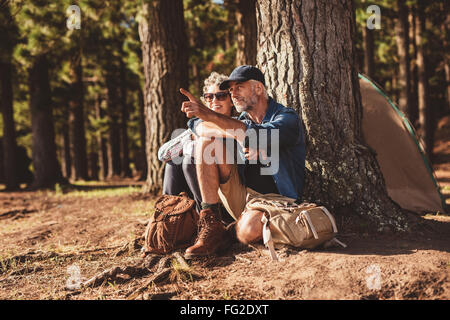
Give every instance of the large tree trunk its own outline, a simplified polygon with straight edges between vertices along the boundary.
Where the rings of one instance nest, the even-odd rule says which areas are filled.
[[[30,106],[32,126],[32,155],[34,170],[34,177],[33,188],[40,188],[51,187],[60,182],[66,182],[62,177],[60,166],[57,159],[53,118],[52,111],[52,105],[48,71],[49,67],[46,55],[40,55],[35,57],[29,75]]]
[[[19,189],[18,168],[16,133],[13,112],[13,98],[12,75],[12,65],[10,61],[0,61],[0,107],[3,119],[3,167],[0,167],[4,174],[4,177],[7,190]]]
[[[340,214],[349,210],[370,221],[372,226],[381,231],[408,229],[407,221],[400,207],[388,197],[383,177],[375,156],[363,142],[361,126],[362,109],[357,70],[356,52],[353,42],[355,34],[355,18],[351,0],[316,1],[312,0],[273,0],[257,2],[257,17],[259,34],[258,55],[258,65],[265,71],[266,82],[274,98],[287,106],[296,108],[303,118],[307,143],[305,200],[323,204]]]
[[[256,57],[257,51],[256,47],[257,41],[256,6],[256,0],[238,0],[236,13],[237,27],[237,42],[236,65],[256,65]]]
[[[417,62],[418,80],[418,98],[419,120],[419,132],[423,142],[425,151],[430,160],[432,157],[433,137],[431,108],[429,105],[429,98],[428,77],[426,64],[424,39],[425,29],[425,9],[426,3],[422,0],[418,1],[416,20],[416,33],[417,57],[416,64]]]
[[[144,191],[155,193],[162,189],[164,164],[157,159],[157,153],[160,146],[169,139],[173,131],[178,128],[184,128],[186,125],[184,116],[180,110],[183,97],[179,92],[180,87],[187,88],[188,71],[187,56],[187,40],[183,12],[183,2],[179,0],[168,1],[158,0],[156,1],[144,1],[143,8],[143,18],[140,23],[140,35],[142,43],[144,68],[146,81],[144,90],[146,119],[147,141],[146,155],[147,153],[148,174]]]
[[[396,41],[399,60],[398,89],[398,106],[403,113],[409,117],[411,113],[410,82],[410,67],[409,44],[409,36],[408,13],[408,8],[404,2],[404,0],[397,0],[398,17],[395,22]]]
[[[72,161],[71,176],[73,180],[88,180],[88,169],[85,132],[83,99],[84,99],[83,77],[81,52],[77,51],[72,57],[70,64],[70,75],[72,80],[71,89],[71,98],[69,102],[69,120],[70,146],[70,152]]]

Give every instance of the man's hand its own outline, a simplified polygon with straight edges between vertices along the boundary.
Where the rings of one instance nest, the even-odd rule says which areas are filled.
[[[246,147],[243,148],[244,153],[244,157],[248,160],[257,160],[261,161],[263,160],[267,160],[267,154],[265,150],[264,149],[260,149],[259,151],[252,148]]]
[[[183,101],[181,111],[185,113],[188,118],[198,117],[199,118],[205,121],[208,121],[209,117],[214,111],[211,110],[202,104],[202,102],[196,98],[189,92],[186,90],[182,88],[180,88],[180,93],[186,96],[189,100],[190,101]]]

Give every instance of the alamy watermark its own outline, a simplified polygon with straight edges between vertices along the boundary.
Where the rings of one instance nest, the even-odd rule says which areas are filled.
[[[82,281],[81,276],[81,271],[78,265],[72,265],[67,268],[67,273],[71,276],[67,279],[66,284],[66,288],[69,290],[77,290],[81,288]]]
[[[377,5],[371,5],[367,8],[366,13],[371,14],[366,21],[366,24],[367,28],[371,30],[376,29],[381,29],[381,10],[379,6]]]
[[[81,29],[81,10],[79,6],[76,5],[72,5],[67,8],[66,13],[68,17],[66,21],[66,25],[69,30],[80,29]]]
[[[196,164],[203,162],[207,164],[246,164],[261,164],[260,175],[273,175],[277,173],[279,169],[280,145],[280,136],[279,129],[261,129],[257,130],[250,128],[245,131],[240,129],[234,130],[229,129],[225,130],[227,138],[200,137],[207,144],[205,148],[191,152]],[[235,139],[230,137],[245,136],[245,146],[239,145],[235,149]],[[189,161],[188,157],[180,157],[172,159],[173,164],[180,164],[184,161]],[[178,129],[173,131],[171,138],[172,139],[185,131],[185,129]],[[198,148],[195,141],[184,141],[180,143],[193,143],[193,149]],[[253,157],[246,158],[250,153]]]
[[[366,274],[369,274],[366,278],[366,285],[368,289],[373,290],[380,290],[381,288],[381,269],[379,265],[374,264],[370,265],[366,268]]]

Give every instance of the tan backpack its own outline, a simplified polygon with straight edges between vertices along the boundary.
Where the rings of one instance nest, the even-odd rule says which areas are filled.
[[[184,192],[177,195],[163,195],[155,202],[155,211],[149,222],[145,231],[145,241],[143,249],[144,255],[148,253],[165,254],[178,249],[186,247],[193,244],[197,232],[198,214],[195,208],[195,201],[191,199]]]
[[[296,204],[294,199],[289,198],[276,194],[255,195],[246,205],[246,210],[258,210],[264,212],[262,219],[263,226],[263,240],[268,249],[273,260],[279,260],[275,250],[275,245],[288,245],[296,247],[311,249],[330,241],[333,241],[345,247],[347,246],[335,238],[338,231],[334,218],[328,210],[323,206],[319,206],[313,203],[308,203]]]

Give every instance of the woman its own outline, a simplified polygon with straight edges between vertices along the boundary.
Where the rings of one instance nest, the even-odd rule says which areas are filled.
[[[188,145],[190,141],[183,141],[184,145],[183,152],[184,152],[182,161],[170,161],[166,162],[163,185],[163,194],[177,195],[181,192],[186,192],[190,197],[196,201],[198,211],[200,211],[200,205],[202,201],[200,190],[198,185],[195,165],[193,161],[192,153],[188,151],[192,145]],[[216,112],[229,116],[231,116],[233,109],[233,104],[228,91],[219,89],[219,84],[229,77],[213,71],[208,78],[204,82],[202,101],[211,109]],[[191,128],[198,119],[190,119],[188,124]]]

